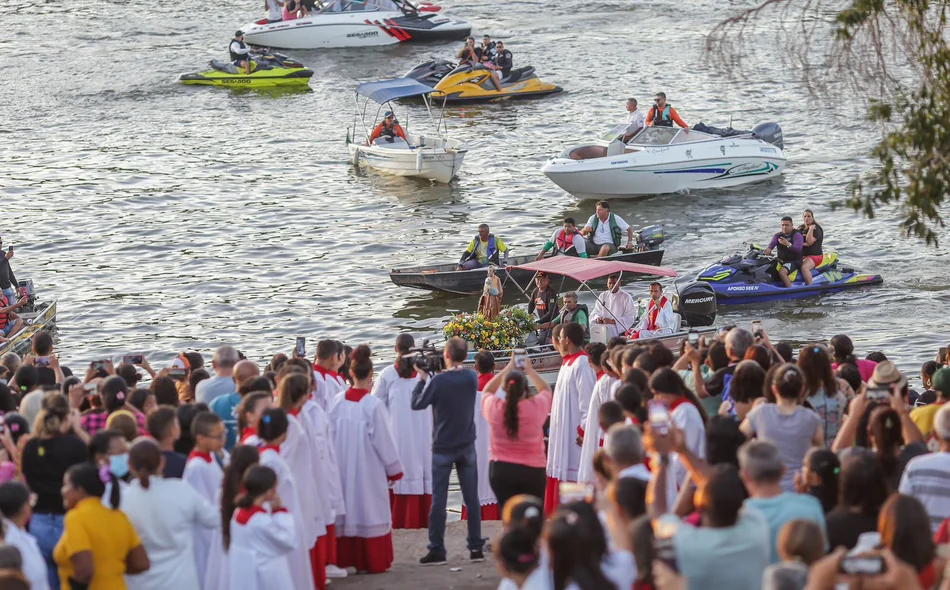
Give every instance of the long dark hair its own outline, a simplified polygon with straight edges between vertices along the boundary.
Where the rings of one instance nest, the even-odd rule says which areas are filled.
[[[730,394],[736,402],[745,403],[751,403],[761,395],[765,379],[765,371],[757,361],[753,360],[742,360],[736,367],[730,385]]]
[[[837,454],[829,450],[815,447],[810,450],[804,459],[809,471],[817,475],[821,483],[809,492],[819,500],[825,513],[827,513],[837,505],[839,497],[839,474],[841,470],[841,465]]]
[[[278,481],[276,473],[269,467],[258,464],[250,467],[244,474],[242,479],[243,491],[239,492],[236,502],[237,508],[250,508],[255,502],[259,498],[277,486]]]
[[[125,440],[125,436],[120,431],[113,429],[108,429],[96,433],[90,440],[88,447],[90,464],[97,469],[97,477],[104,474],[108,471],[108,480],[111,484],[110,497],[110,505],[116,510],[120,504],[120,489],[119,478],[106,466],[100,468],[96,463],[96,455],[108,455],[108,451],[111,441],[116,438]],[[101,497],[106,489],[103,481],[103,491],[97,495]]]
[[[414,339],[411,334],[404,333],[397,336],[395,344],[395,348],[397,356],[395,365],[397,373],[400,378],[407,379],[411,378],[416,372],[411,358],[405,356],[414,345]]]
[[[826,396],[831,397],[837,392],[838,388],[837,380],[831,367],[831,359],[829,353],[823,346],[812,344],[802,348],[799,353],[798,365],[805,378],[805,396],[809,397],[817,394],[819,390],[823,389]]]
[[[280,382],[277,389],[278,407],[288,412],[294,409],[300,400],[309,396],[311,390],[308,375],[301,373],[294,372],[285,376]]]
[[[770,369],[771,378],[767,382],[767,386],[772,394],[786,400],[799,400],[805,385],[805,379],[803,373],[799,367],[792,363],[786,363]]]
[[[161,466],[162,454],[160,449],[154,440],[143,438],[134,444],[129,451],[129,466],[133,470],[143,489],[149,489],[151,476],[160,475],[159,471]]]
[[[350,355],[350,363],[349,370],[352,376],[352,382],[369,377],[373,370],[373,364],[371,358],[371,349],[366,345],[360,345],[355,348]]]
[[[278,439],[288,431],[289,421],[284,410],[279,408],[269,408],[263,413],[257,427],[257,433],[263,442],[269,442]]]
[[[523,575],[532,572],[538,565],[540,557],[536,543],[537,539],[530,531],[523,527],[516,526],[505,531],[495,549],[495,557],[504,565],[505,569]]]
[[[919,574],[936,558],[936,549],[932,537],[927,533],[930,522],[928,514],[921,502],[914,497],[902,494],[893,494],[882,506],[878,522],[878,529],[882,543],[892,551],[897,558],[913,566]]]
[[[241,401],[237,409],[237,424],[240,432],[249,427],[245,416],[253,411],[259,401],[265,400],[271,397],[271,394],[265,391],[255,391],[246,395]]]
[[[230,522],[236,507],[237,499],[245,473],[253,466],[259,463],[259,452],[257,448],[249,445],[239,445],[232,451],[229,465],[225,468],[222,485],[221,505],[222,533],[224,548],[228,549],[230,542]]]
[[[573,582],[582,590],[617,590],[616,586],[605,576],[600,564],[607,553],[606,535],[598,517],[592,506],[583,502],[576,502],[561,507],[548,524],[544,536],[549,553],[553,574],[553,590],[564,590]]]
[[[887,484],[883,469],[874,457],[863,453],[857,453],[845,459],[841,471],[839,505],[848,508],[860,508],[863,516],[872,518],[877,515],[888,496]]]
[[[74,488],[81,489],[90,497],[102,498],[106,487],[103,476],[104,470],[91,463],[80,463],[68,468],[67,477]],[[120,498],[118,481],[110,471],[108,479],[111,484],[110,506],[114,509],[118,509]]]
[[[894,409],[888,406],[877,406],[871,411],[868,426],[868,437],[876,446],[876,458],[884,470],[886,476],[890,477],[896,474],[898,467],[897,453],[904,443],[899,415]]]
[[[506,398],[504,406],[504,422],[509,438],[514,439],[518,437],[519,425],[518,404],[525,396],[527,392],[527,381],[523,373],[517,370],[514,370],[506,377],[504,385],[506,394]]]
[[[832,348],[834,360],[838,364],[849,364],[857,366],[857,360],[854,354],[854,348],[852,340],[847,335],[841,334],[833,337],[830,342]]]
[[[653,373],[649,382],[649,387],[651,391],[680,396],[685,397],[698,411],[702,419],[704,426],[708,423],[709,417],[704,406],[694,392],[687,389],[682,379],[678,373],[670,368],[664,367]]]

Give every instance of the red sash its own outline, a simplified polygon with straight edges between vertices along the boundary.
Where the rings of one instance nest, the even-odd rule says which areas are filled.
[[[562,359],[562,366],[564,365],[571,366],[577,358],[584,356],[589,356],[585,351],[581,351],[574,354],[564,356]]]
[[[649,308],[648,312],[649,322],[647,329],[653,331],[658,329],[656,321],[662,307],[668,303],[667,297],[663,296],[660,301],[660,305],[656,305],[655,300],[650,300]]]

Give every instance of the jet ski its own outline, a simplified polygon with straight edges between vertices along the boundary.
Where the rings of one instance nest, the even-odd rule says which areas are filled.
[[[302,64],[279,53],[261,53],[252,56],[252,70],[250,75],[246,74],[244,68],[235,65],[231,62],[216,60],[210,60],[211,70],[190,74],[181,74],[179,79],[183,85],[200,85],[223,86],[235,88],[254,88],[299,87],[308,85],[313,72]]]
[[[407,75],[427,84],[433,83],[434,91],[431,96],[435,102],[460,103],[467,103],[518,98],[533,98],[561,92],[562,87],[541,81],[535,73],[534,67],[529,66],[512,70],[507,78],[502,79],[502,91],[496,90],[490,76],[491,71],[483,66],[466,64],[457,66],[446,72],[447,66],[452,64],[443,60],[436,60],[416,67]]]
[[[825,253],[821,262],[812,272],[813,285],[806,285],[798,269],[789,275],[793,286],[786,288],[781,282],[776,271],[778,260],[773,256],[766,256],[760,247],[752,245],[746,253],[727,257],[700,272],[696,280],[710,284],[719,304],[744,304],[778,300],[811,297],[869,285],[881,285],[884,279],[879,275],[862,273],[853,269],[839,265],[837,253]]]

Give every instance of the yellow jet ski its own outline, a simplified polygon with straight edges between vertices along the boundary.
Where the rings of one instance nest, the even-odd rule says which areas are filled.
[[[561,92],[562,87],[541,81],[535,73],[534,67],[529,66],[511,70],[510,75],[501,80],[502,91],[497,90],[491,79],[491,71],[480,65],[462,64],[440,78],[435,86],[431,97],[436,102],[444,100],[449,103],[479,102],[519,98],[533,98]]]
[[[232,63],[215,60],[210,61],[211,70],[190,74],[181,74],[179,78],[182,84],[221,86],[236,88],[255,88],[300,87],[307,86],[314,72],[299,62],[278,53],[263,55],[253,55],[251,75],[245,74],[244,68],[237,66]]]

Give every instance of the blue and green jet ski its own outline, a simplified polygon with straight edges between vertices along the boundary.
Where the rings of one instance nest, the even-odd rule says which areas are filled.
[[[812,272],[813,285],[806,285],[798,269],[789,275],[793,286],[786,288],[778,278],[777,269],[777,258],[765,255],[760,247],[752,244],[748,252],[727,257],[718,263],[710,265],[697,275],[697,281],[705,282],[713,288],[718,304],[743,304],[810,297],[857,287],[883,284],[881,275],[861,273],[853,269],[839,265],[836,253],[825,253],[821,262]]]

